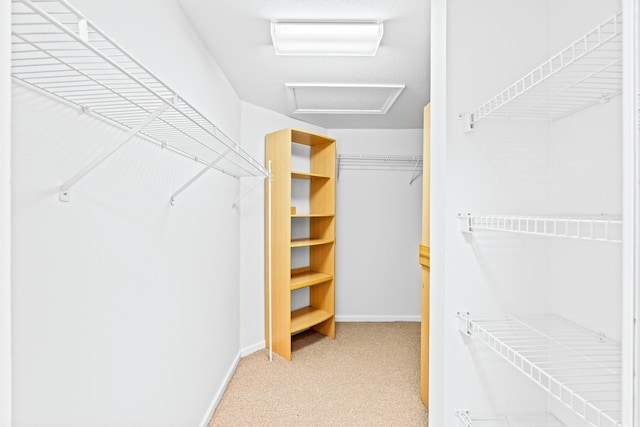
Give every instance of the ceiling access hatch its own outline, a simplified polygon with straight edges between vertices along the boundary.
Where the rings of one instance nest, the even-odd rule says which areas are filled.
[[[386,114],[404,89],[406,85],[380,84],[326,84],[304,83],[285,83],[292,107],[293,113],[306,114]]]

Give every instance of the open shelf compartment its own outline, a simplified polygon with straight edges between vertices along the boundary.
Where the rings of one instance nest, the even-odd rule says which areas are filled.
[[[507,316],[491,318],[476,318],[464,313],[457,314],[463,323],[463,331],[485,344],[536,384],[593,426],[602,427],[621,427],[622,408],[621,345],[555,315],[527,316]]]
[[[566,427],[564,423],[560,422],[556,417],[551,414],[519,414],[499,416],[487,415],[478,415],[472,414],[468,411],[459,411],[455,413],[460,422],[461,426],[466,427]]]
[[[13,79],[123,129],[135,132],[137,136],[235,177],[248,176],[268,176],[266,169],[228,136],[205,117],[68,3],[63,0],[12,0],[12,73]]]
[[[469,113],[462,115],[468,131],[473,129],[480,120],[486,117],[495,117],[510,118],[514,117],[558,119],[600,102],[605,102],[622,92],[622,12],[614,15],[543,63],[501,92]]]
[[[622,243],[622,220],[618,217],[607,217],[603,216],[591,217],[532,216],[518,215],[464,215],[458,214],[461,224],[461,231],[465,232],[482,231],[496,231],[525,234],[596,241],[618,243]]]

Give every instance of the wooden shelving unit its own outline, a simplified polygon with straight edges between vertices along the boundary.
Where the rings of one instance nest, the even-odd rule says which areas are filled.
[[[291,360],[291,335],[309,328],[335,339],[335,286],[334,282],[335,260],[335,201],[336,179],[336,148],[334,139],[305,131],[288,128],[266,135],[266,161],[271,163],[271,211],[265,202],[265,224],[271,223],[271,230],[266,226],[265,311],[265,339],[268,347],[287,360]],[[309,212],[291,214],[293,179],[309,181]],[[292,147],[296,144],[308,146],[310,171],[291,170]],[[291,293],[302,288],[309,288],[309,306],[291,311]],[[299,248],[309,248],[309,265],[302,268],[291,269],[291,254]],[[291,234],[292,221],[309,221],[308,234],[305,238],[292,239]],[[268,285],[271,277],[271,295]],[[268,188],[265,197],[270,197]]]

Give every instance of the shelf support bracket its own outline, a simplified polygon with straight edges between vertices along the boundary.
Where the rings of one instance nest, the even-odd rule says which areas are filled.
[[[264,179],[268,177],[269,176],[262,176],[264,177],[259,177],[260,179],[250,188],[242,194],[237,198],[233,201],[232,208],[236,208],[237,207],[237,203],[245,196],[256,188]]]
[[[461,120],[461,128],[463,133],[467,133],[472,132],[475,128],[475,124],[474,120],[473,113],[463,113],[465,114],[460,114],[459,117]]]
[[[341,157],[339,154],[337,157],[337,166],[336,171],[337,173],[336,177],[337,181],[339,181],[340,173],[340,167]]]
[[[175,198],[180,194],[187,188],[202,176],[217,163],[226,157],[226,156],[231,150],[230,148],[226,150],[197,174],[181,187],[175,192],[171,195],[170,202],[171,206],[174,206]]]
[[[459,213],[457,214],[457,218],[459,221],[459,228],[462,233],[470,233],[472,232],[471,221],[471,214],[469,213],[465,214]]]
[[[456,315],[459,321],[458,326],[459,331],[463,333],[468,336],[472,335],[471,321],[471,317],[469,312],[457,312]]]
[[[69,192],[70,188],[101,164],[133,138],[145,127],[163,113],[166,109],[170,107],[170,103],[165,101],[163,104],[154,111],[146,118],[136,126],[128,131],[122,142],[114,149],[107,153],[97,157],[76,174],[61,185],[59,191],[59,200],[63,202],[68,202],[70,198]]]
[[[411,178],[409,184],[410,186],[420,175],[420,171],[418,171],[418,166],[420,161],[419,157],[416,161],[415,165],[413,169]],[[418,172],[417,174],[415,173]]]

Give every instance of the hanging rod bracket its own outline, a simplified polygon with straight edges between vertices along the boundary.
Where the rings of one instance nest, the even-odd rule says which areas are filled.
[[[81,170],[62,184],[59,190],[59,200],[62,202],[70,202],[70,188],[92,171],[122,147],[140,132],[145,127],[163,113],[166,109],[170,107],[170,103],[165,102],[137,125],[129,130],[119,145],[109,152],[101,155],[95,158]]]
[[[230,148],[226,150],[199,172],[192,178],[175,192],[171,195],[170,200],[170,205],[174,207],[175,198],[180,194],[187,188],[207,172],[211,168],[220,161],[225,158],[227,154],[232,150]]]

